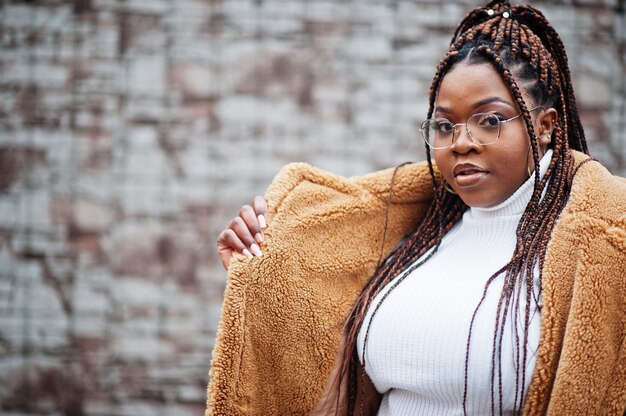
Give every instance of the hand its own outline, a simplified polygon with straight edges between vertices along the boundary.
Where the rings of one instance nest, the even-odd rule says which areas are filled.
[[[238,216],[233,219],[229,224],[227,228],[220,233],[217,239],[217,247],[220,258],[225,268],[228,268],[233,251],[246,255],[249,259],[253,258],[253,254],[259,257],[263,255],[258,245],[262,242],[264,237],[262,229],[266,227],[266,221],[265,217],[267,209],[266,201],[263,196],[255,196],[253,203],[254,208],[249,205],[242,206]]]

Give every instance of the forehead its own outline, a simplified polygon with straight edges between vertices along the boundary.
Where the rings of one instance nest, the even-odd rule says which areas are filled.
[[[492,65],[487,63],[468,65],[460,62],[444,75],[437,94],[437,105],[459,107],[470,106],[487,98],[492,97],[500,97],[513,104],[514,102],[512,94],[508,86],[502,77]]]

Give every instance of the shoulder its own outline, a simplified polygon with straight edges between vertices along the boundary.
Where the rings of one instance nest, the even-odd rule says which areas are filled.
[[[268,205],[268,216],[280,215],[280,213],[287,213],[291,216],[313,216],[340,211],[349,211],[360,207],[384,204],[387,199],[393,177],[393,197],[392,204],[407,204],[427,202],[432,198],[432,187],[427,162],[417,162],[404,165],[398,168],[394,178],[393,174],[396,167],[388,168],[357,176],[345,177],[303,162],[292,162],[282,167],[273,179],[265,194]]]
[[[568,201],[561,216],[583,221],[598,222],[604,223],[608,226],[623,226],[626,221],[626,179],[612,174],[599,162],[580,152],[571,151],[574,158],[575,172]]]
[[[605,219],[609,221],[622,216],[626,213],[626,179],[612,174],[599,162],[580,152],[572,151],[576,172],[573,181],[567,208],[570,213]]]
[[[559,221],[560,229],[569,231],[572,235],[572,241],[576,241],[579,247],[586,247],[603,242],[610,249],[604,254],[619,258],[625,257],[626,253],[626,179],[612,174],[599,162],[580,152],[572,151],[576,172],[573,181],[568,202],[562,212]]]
[[[277,173],[265,193],[267,204],[267,225],[263,249],[265,262],[283,257],[283,253],[290,253],[290,261],[305,264],[307,268],[316,272],[334,270],[336,277],[341,270],[347,274],[369,276],[381,255],[386,256],[404,235],[411,231],[425,215],[431,205],[433,190],[428,167],[425,162],[411,163],[398,168],[392,167],[363,175],[347,177],[335,174],[302,162],[295,162],[286,165]],[[393,197],[389,200],[389,189]]]

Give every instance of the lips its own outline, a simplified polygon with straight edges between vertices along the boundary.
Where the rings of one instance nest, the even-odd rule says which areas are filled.
[[[459,164],[454,167],[453,172],[456,184],[462,187],[472,186],[476,184],[482,180],[489,172],[475,165],[467,163],[462,163],[464,164]]]

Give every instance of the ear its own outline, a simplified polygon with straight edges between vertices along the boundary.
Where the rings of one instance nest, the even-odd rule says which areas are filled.
[[[537,118],[536,124],[537,128],[536,129],[539,141],[539,146],[545,151],[551,142],[551,136],[556,124],[558,117],[558,112],[553,108],[548,108],[541,112]]]

